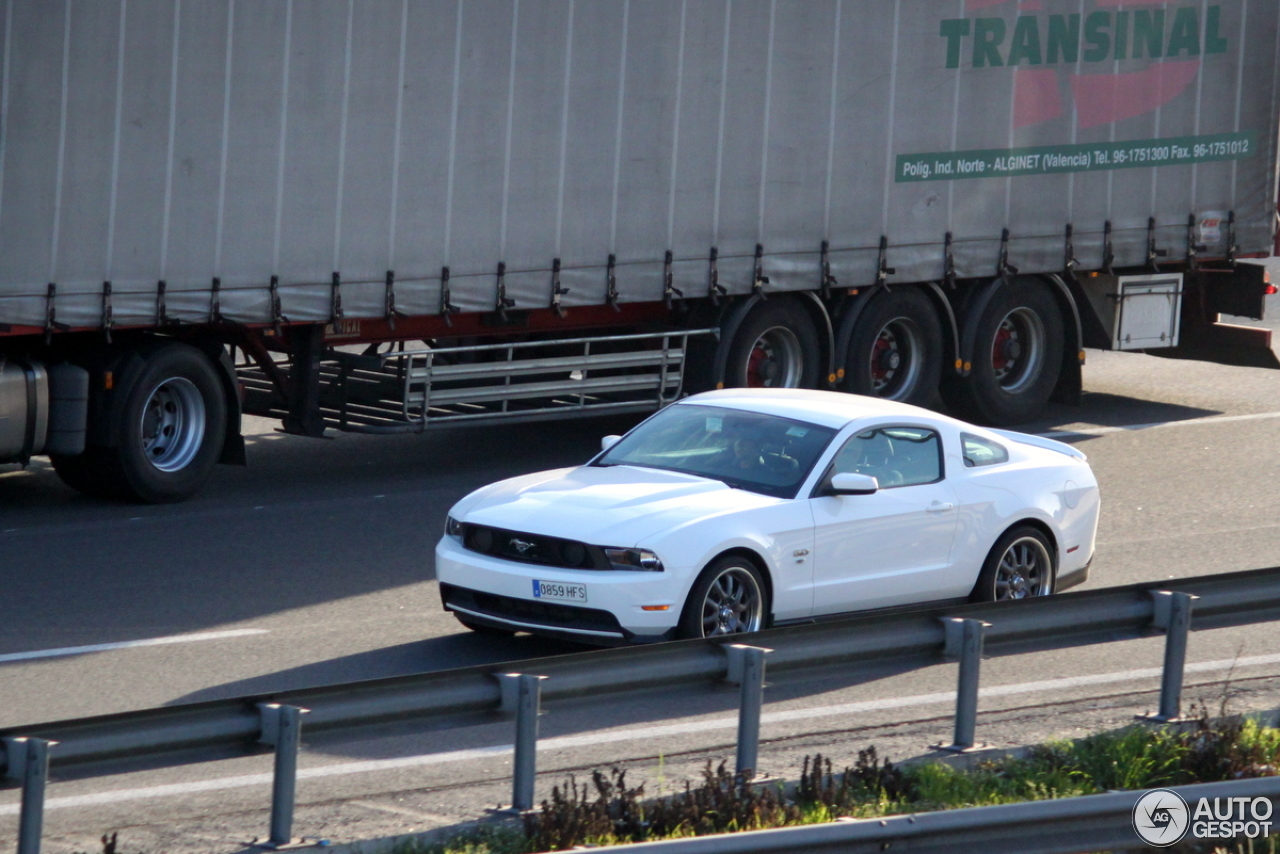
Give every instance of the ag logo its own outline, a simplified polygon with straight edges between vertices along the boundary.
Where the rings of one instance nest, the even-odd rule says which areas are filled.
[[[1190,814],[1187,804],[1180,795],[1168,789],[1157,789],[1146,792],[1135,803],[1132,814],[1132,824],[1137,835],[1147,844],[1158,847],[1167,847],[1180,841],[1188,831]]]

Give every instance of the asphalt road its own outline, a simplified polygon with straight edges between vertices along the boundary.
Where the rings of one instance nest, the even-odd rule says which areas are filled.
[[[203,494],[179,506],[147,507],[102,503],[73,494],[44,464],[0,473],[0,552],[3,556],[0,634],[0,726],[573,651],[573,645],[530,638],[495,639],[469,634],[439,609],[431,555],[448,506],[472,488],[511,474],[577,463],[592,455],[601,435],[626,429],[627,419],[605,419],[566,424],[480,428],[401,437],[338,436],[327,441],[276,434],[270,421],[249,423],[249,469],[220,468]],[[1280,565],[1280,372],[1090,351],[1081,408],[1056,407],[1028,432],[1073,431],[1066,439],[1085,449],[1101,482],[1104,507],[1091,587]],[[1015,684],[1028,678],[1098,677],[1159,664],[1159,644],[1139,642],[1002,662],[984,671],[984,682]],[[916,696],[949,689],[953,675],[935,668],[870,686],[851,686],[825,679],[792,682],[770,688],[769,710],[817,709],[871,696]],[[657,719],[670,726],[724,709],[728,700],[690,701],[677,712],[645,697],[608,713],[565,714],[564,734]],[[1192,660],[1219,662],[1280,652],[1272,627],[1197,635]],[[438,739],[403,733],[324,749],[324,761],[439,750]],[[578,764],[646,754],[643,744],[623,751],[604,743],[580,750]],[[449,738],[449,748],[501,743],[508,735],[477,728]],[[165,772],[162,779],[179,782],[217,773],[204,766]],[[1065,701],[1092,695],[1088,678],[1057,691]],[[675,735],[668,750],[696,749],[706,736]],[[191,816],[227,808],[209,797],[190,805]],[[119,645],[73,656],[46,653],[70,647]],[[109,780],[76,782],[76,792],[121,786]],[[411,783],[389,778],[369,789],[413,788]],[[813,728],[842,724],[815,711]],[[178,639],[164,644],[129,645],[146,639]],[[330,798],[351,797],[339,787],[324,792]],[[1280,674],[1279,664],[1248,672]],[[0,853],[11,844],[0,829]]]

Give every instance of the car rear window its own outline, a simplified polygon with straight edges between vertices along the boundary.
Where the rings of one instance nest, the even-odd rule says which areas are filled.
[[[964,463],[966,467],[974,467],[1002,463],[1008,460],[1008,453],[1004,446],[996,442],[970,434],[962,433],[961,438]]]

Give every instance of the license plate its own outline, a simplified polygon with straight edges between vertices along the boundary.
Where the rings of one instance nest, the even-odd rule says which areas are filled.
[[[532,591],[534,599],[541,599],[565,601],[583,603],[587,602],[587,590],[585,584],[551,582],[532,580]]]

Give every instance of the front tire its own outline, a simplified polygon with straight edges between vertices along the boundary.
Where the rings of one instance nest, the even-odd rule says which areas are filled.
[[[1052,545],[1041,531],[1029,525],[1019,525],[1009,530],[996,542],[986,560],[970,598],[976,602],[1002,601],[1050,595],[1053,591],[1056,570]]]
[[[678,628],[680,638],[704,638],[758,631],[764,628],[769,611],[766,587],[759,569],[750,561],[740,556],[728,555],[713,562],[701,573],[694,585],[686,602]]]

